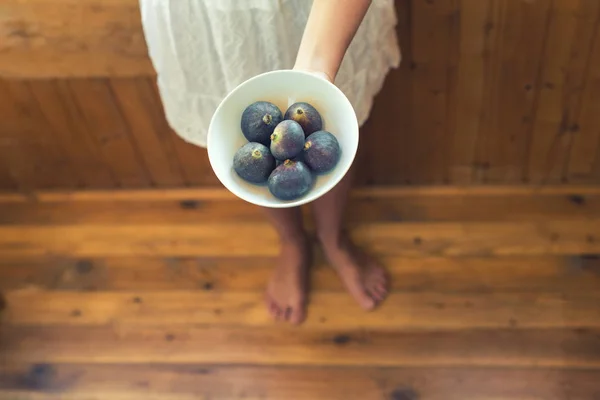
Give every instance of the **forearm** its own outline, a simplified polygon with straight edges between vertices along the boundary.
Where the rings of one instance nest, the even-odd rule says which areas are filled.
[[[317,72],[325,73],[329,79],[334,80],[343,59],[345,53],[353,38],[371,3],[371,0],[314,0],[304,32],[294,68]]]

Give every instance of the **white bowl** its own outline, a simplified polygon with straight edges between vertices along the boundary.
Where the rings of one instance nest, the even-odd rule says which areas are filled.
[[[324,79],[309,73],[291,70],[278,70],[255,76],[236,87],[220,104],[211,120],[208,133],[207,146],[210,163],[217,177],[227,189],[240,198],[251,203],[264,207],[277,208],[295,207],[313,201],[331,190],[344,176],[352,165],[358,148],[359,130],[357,118],[352,105],[340,89]],[[315,176],[315,184],[305,196],[291,201],[279,200],[271,194],[267,186],[258,186],[245,182],[233,170],[233,157],[237,150],[247,142],[240,128],[241,116],[246,107],[256,101],[273,102],[284,113],[292,103],[302,101],[312,104],[320,113],[323,119],[324,129],[336,136],[341,148],[341,155],[337,166],[327,174]]]

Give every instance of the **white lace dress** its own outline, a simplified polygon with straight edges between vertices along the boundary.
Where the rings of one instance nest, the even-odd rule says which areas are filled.
[[[312,0],[140,0],[142,19],[150,57],[158,75],[158,84],[169,125],[187,141],[205,148],[208,126],[212,115],[225,95],[246,79],[264,72],[292,68],[312,3]],[[401,59],[395,31],[396,19],[393,0],[374,0],[346,54],[335,83],[347,95],[354,107],[361,126],[368,117],[374,97],[380,89],[390,68],[397,67]]]

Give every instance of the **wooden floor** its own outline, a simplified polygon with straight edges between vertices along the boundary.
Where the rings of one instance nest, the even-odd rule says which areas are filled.
[[[0,194],[0,289],[4,296],[0,322],[0,400],[267,399],[380,399],[403,400],[430,399],[600,399],[600,189],[596,187],[542,189],[492,188],[368,189],[354,194],[349,214],[354,238],[381,258],[392,276],[392,293],[381,309],[365,314],[354,304],[319,255],[314,269],[308,320],[299,329],[270,321],[262,303],[262,292],[277,250],[277,238],[258,210],[218,190],[151,191],[147,192],[45,193],[33,198]]]

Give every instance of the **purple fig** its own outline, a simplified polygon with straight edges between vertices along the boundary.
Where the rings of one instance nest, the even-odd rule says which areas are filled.
[[[275,128],[283,119],[283,115],[279,108],[270,102],[262,101],[258,101],[248,106],[242,113],[241,124],[241,129],[244,135],[249,142],[258,142],[268,147],[270,143],[270,136]]]
[[[335,136],[329,132],[325,131],[317,131],[312,134],[306,139],[304,147],[303,156],[304,161],[313,172],[318,173],[325,173],[333,169],[336,165],[340,156],[340,148],[339,143]]]
[[[299,123],[307,136],[323,128],[322,118],[319,112],[311,105],[305,102],[298,102],[291,105],[287,110],[284,116],[284,120],[293,120]]]
[[[302,162],[296,162],[291,160],[287,160],[274,170],[271,174],[268,180],[268,186],[271,193],[277,198],[283,200],[293,200],[304,196],[311,188],[313,181],[312,175],[308,167]]]
[[[275,167],[275,160],[267,147],[259,143],[254,142],[250,142],[241,147],[234,156],[233,165],[235,171],[241,178],[250,183],[259,184],[267,182],[268,178]]]
[[[294,121],[289,120],[285,120],[277,125],[271,136],[270,150],[274,157],[280,160],[292,159],[301,153],[304,146],[305,139],[305,135],[300,125]]]

